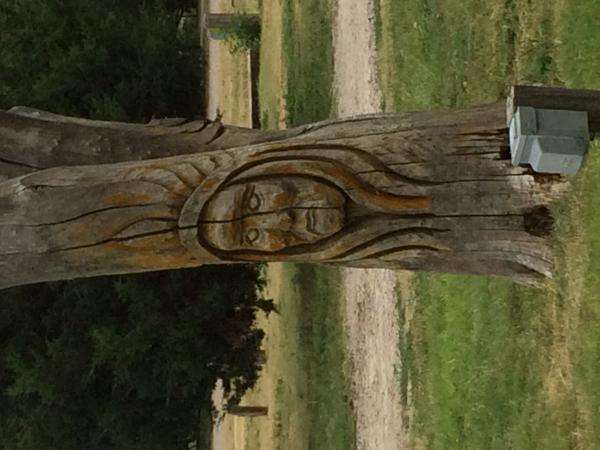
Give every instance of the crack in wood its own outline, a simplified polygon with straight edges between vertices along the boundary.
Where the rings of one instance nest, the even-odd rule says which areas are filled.
[[[427,235],[432,236],[450,231],[449,229],[439,229],[427,227],[409,227],[382,234],[370,240],[352,248],[341,254],[331,258],[331,261],[339,261],[352,256],[354,254],[370,247],[380,242],[390,238],[402,237],[420,233]]]
[[[83,214],[59,221],[35,224],[13,223],[4,223],[0,224],[0,225],[11,226],[18,226],[26,228],[35,228],[67,224],[74,221],[90,216],[100,213],[102,213],[113,210],[117,210],[133,208],[161,206],[164,203],[154,202],[152,203],[144,203],[125,205],[120,205],[103,208],[87,212]]]
[[[492,151],[480,152],[482,151],[476,152],[456,152],[446,153],[446,156],[470,156],[491,155],[496,155],[501,156],[501,151],[499,147],[498,150]]]
[[[271,215],[275,213],[281,213],[289,211],[299,211],[322,210],[326,211],[335,210],[340,210],[336,207],[321,207],[317,206],[305,207],[292,206],[284,208],[265,211],[254,211],[247,214],[244,214],[229,220],[209,220],[199,219],[198,224],[226,224],[241,221],[248,218],[255,217]]]
[[[131,238],[128,236],[118,236],[124,233],[129,229],[139,224],[146,222],[162,222],[175,223],[176,225],[177,219],[173,218],[157,216],[158,217],[149,217],[135,220],[115,232],[114,235],[116,239]],[[135,235],[130,236],[135,238]]]
[[[418,250],[425,251],[429,251],[438,253],[444,250],[432,246],[422,245],[407,245],[405,246],[400,246],[377,252],[368,255],[357,260],[351,260],[348,262],[356,262],[364,260],[376,259],[391,255],[396,253],[403,252]]]
[[[392,170],[376,157],[356,147],[344,145],[303,145],[301,146],[290,146],[282,148],[271,149],[260,152],[259,155],[270,153],[279,153],[291,151],[337,150],[350,152],[380,172],[407,184],[422,186],[429,186],[439,184],[428,180],[424,180],[411,177],[401,174],[396,171]],[[305,160],[308,161],[318,161],[332,163],[341,167],[345,167],[348,172],[356,172],[346,165],[342,165],[340,161],[330,158],[312,155],[292,155],[277,157],[265,158],[257,163],[261,164],[270,162],[299,161]]]
[[[51,249],[42,253],[43,254],[52,254],[84,249],[91,248],[107,244],[114,243],[132,241],[143,238],[165,234],[178,231],[178,227],[173,227],[173,228],[152,232],[142,233],[135,235],[131,237],[117,238],[110,238],[88,244],[76,246],[60,248],[58,249]],[[33,252],[23,252],[26,253],[35,253]]]
[[[226,129],[219,120],[211,123],[211,125],[216,124],[218,127],[214,134],[205,144],[205,145],[209,145],[213,143],[225,134],[226,130]]]
[[[36,170],[42,170],[46,168],[42,166],[34,166],[36,165],[29,164],[22,162],[11,160],[5,157],[0,157],[0,162],[10,165]]]
[[[456,180],[448,180],[436,182],[434,186],[445,186],[454,184],[467,183],[495,183],[500,182],[504,179],[510,177],[531,177],[531,175],[527,173],[521,173],[519,174],[509,174],[489,175],[485,178],[466,179]],[[407,185],[403,184],[384,184],[382,185],[377,185],[377,189],[385,190],[386,189],[394,189],[404,187]],[[348,188],[347,191],[354,191],[360,188]]]

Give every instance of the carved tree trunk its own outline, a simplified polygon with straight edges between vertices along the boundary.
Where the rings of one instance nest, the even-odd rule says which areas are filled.
[[[223,127],[220,123],[196,122],[168,125],[163,122],[147,126],[93,122],[48,115],[40,119],[5,113],[0,114],[0,158],[6,173],[13,177],[17,168],[23,175],[0,182],[0,287],[44,281],[244,261],[304,261],[363,267],[382,267],[502,276],[524,283],[535,283],[552,274],[553,265],[547,206],[561,191],[561,179],[535,175],[525,168],[510,166],[504,105],[498,104],[461,111],[374,115],[315,124],[279,133]],[[113,164],[97,164],[131,159],[136,161]],[[54,167],[82,163],[89,166]]]

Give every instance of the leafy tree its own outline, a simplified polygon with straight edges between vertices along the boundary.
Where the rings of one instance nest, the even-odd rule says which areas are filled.
[[[49,284],[3,291],[0,303],[0,402],[0,448],[60,450],[81,449],[180,449],[189,439],[195,439],[201,417],[208,404],[211,389],[218,377],[223,379],[230,396],[234,400],[255,381],[258,369],[257,360],[262,332],[252,328],[261,286],[260,268],[253,266],[218,267]],[[236,329],[233,323],[242,323],[242,327]]]
[[[0,108],[8,108],[17,104],[22,104],[61,113],[101,119],[144,121],[153,116],[193,116],[199,112],[202,104],[202,55],[197,46],[197,35],[184,27],[180,27],[180,8],[185,7],[186,2],[140,0],[5,0],[0,7]]]

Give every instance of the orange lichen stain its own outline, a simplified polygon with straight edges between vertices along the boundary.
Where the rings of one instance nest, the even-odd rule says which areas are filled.
[[[217,185],[217,180],[211,179],[210,179],[204,182],[204,188],[208,190],[212,189],[213,188]]]
[[[400,196],[387,194],[387,193],[378,192],[375,194],[378,198],[378,204],[390,209],[428,209],[430,206],[430,198],[423,196]]]
[[[274,195],[272,201],[272,205],[275,207],[282,207],[289,206],[291,197],[289,193],[285,192],[281,192]]]
[[[181,252],[183,253],[174,253],[164,254],[151,252],[139,253],[129,258],[133,265],[133,266],[148,269],[174,269],[200,265],[199,264],[200,262],[189,254]]]
[[[150,203],[152,200],[151,196],[146,194],[134,194],[118,193],[105,197],[104,202],[109,205],[116,206],[125,206],[131,204]]]

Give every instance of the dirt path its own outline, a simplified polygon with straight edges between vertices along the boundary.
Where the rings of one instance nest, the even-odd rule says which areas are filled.
[[[410,274],[381,270],[345,269],[343,275],[346,307],[344,319],[351,365],[351,378],[355,419],[357,450],[399,450],[407,447],[402,430],[402,410],[396,371],[400,362],[398,347],[399,334],[396,307],[396,283],[399,277],[410,278]],[[381,93],[377,82],[375,37],[372,0],[336,0],[334,7],[334,91],[336,95],[337,115],[345,116],[377,112],[381,109]]]
[[[333,7],[334,85],[334,91],[336,95],[338,116],[348,116],[360,114],[377,112],[381,110],[382,98],[377,79],[375,38],[373,8],[373,0],[334,0]]]

